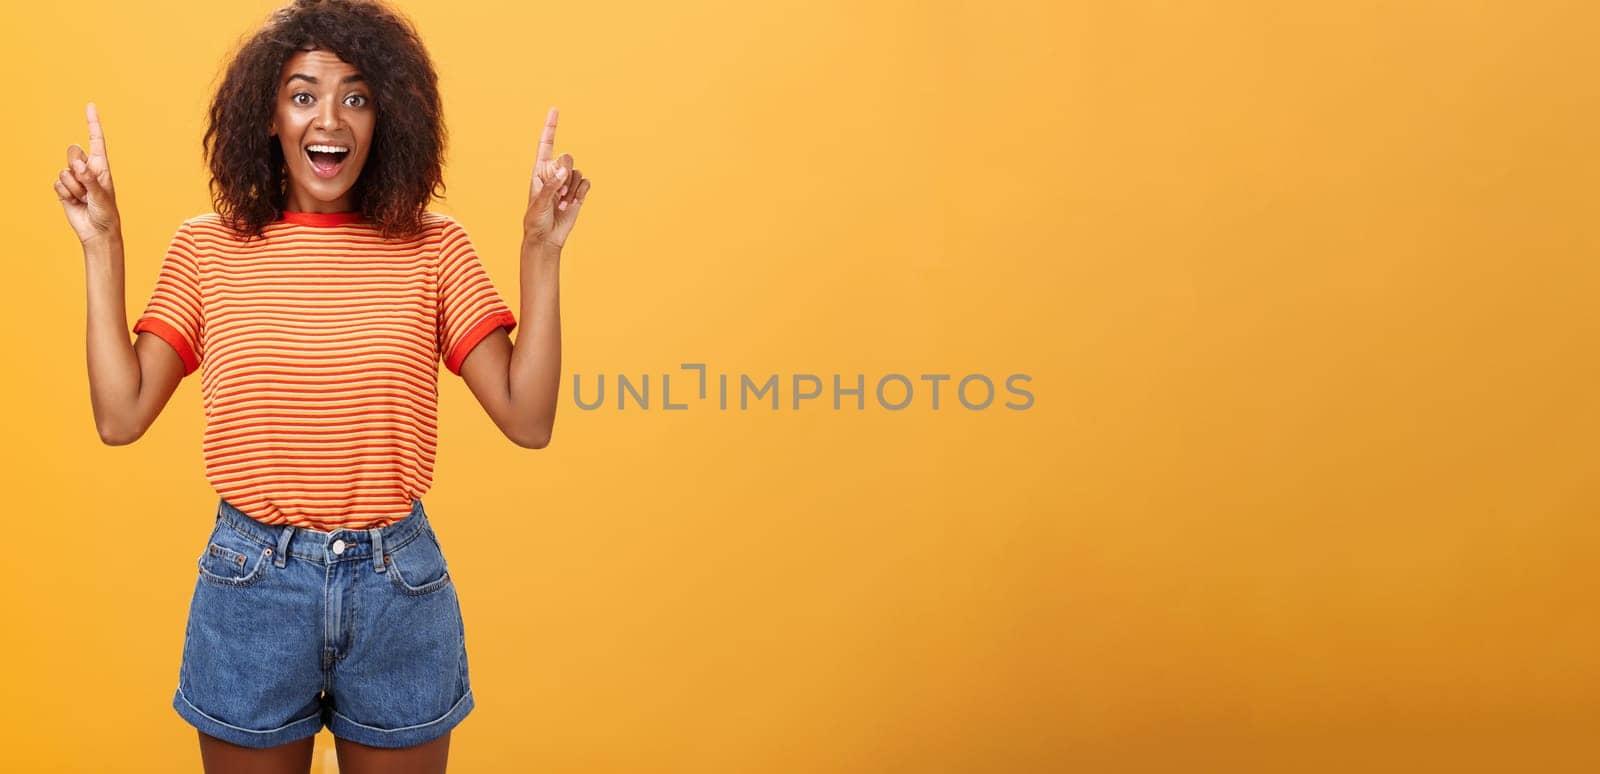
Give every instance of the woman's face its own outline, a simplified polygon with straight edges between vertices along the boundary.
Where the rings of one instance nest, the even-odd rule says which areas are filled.
[[[326,213],[351,211],[355,207],[351,193],[367,158],[377,115],[371,91],[359,72],[329,51],[297,51],[282,67],[270,134],[280,139],[289,181],[286,211]]]

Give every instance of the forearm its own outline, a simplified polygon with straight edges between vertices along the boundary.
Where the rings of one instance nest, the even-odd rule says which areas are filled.
[[[115,233],[104,239],[84,243],[87,302],[86,347],[91,400],[96,427],[103,441],[110,443],[126,443],[137,430],[129,425],[135,412],[141,379],[139,362],[131,341],[126,316],[124,265],[124,251],[120,233]]]
[[[519,335],[514,343],[510,360],[509,387],[513,404],[522,425],[540,447],[551,438],[558,399],[561,368],[559,288],[560,248],[543,242],[530,242],[525,240],[521,252]]]

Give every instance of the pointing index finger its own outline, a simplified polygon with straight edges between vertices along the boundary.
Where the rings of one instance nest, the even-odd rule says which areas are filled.
[[[95,103],[89,102],[86,109],[90,138],[90,154],[91,158],[97,157],[104,160],[107,156],[105,140]]]
[[[540,162],[551,161],[553,157],[553,148],[558,116],[558,111],[556,107],[551,107],[548,114],[539,145],[536,160]]]

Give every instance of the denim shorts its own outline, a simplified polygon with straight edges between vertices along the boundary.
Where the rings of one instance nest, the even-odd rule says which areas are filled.
[[[326,531],[260,523],[221,499],[213,529],[198,559],[198,575],[189,611],[174,710],[203,733],[254,749],[271,747],[315,735],[325,724],[335,736],[369,746],[396,748],[426,743],[454,728],[473,708],[461,609],[442,549],[418,498],[409,515],[382,528]]]

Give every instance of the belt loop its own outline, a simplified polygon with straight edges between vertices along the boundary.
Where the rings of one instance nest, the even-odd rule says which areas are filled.
[[[384,552],[382,532],[382,527],[374,527],[369,529],[371,540],[373,555],[373,565],[375,573],[383,573],[387,570],[384,564]]]
[[[274,562],[275,566],[280,568],[285,567],[288,553],[288,547],[292,534],[295,530],[295,526],[291,524],[285,526],[280,533],[278,541],[277,554]]]

